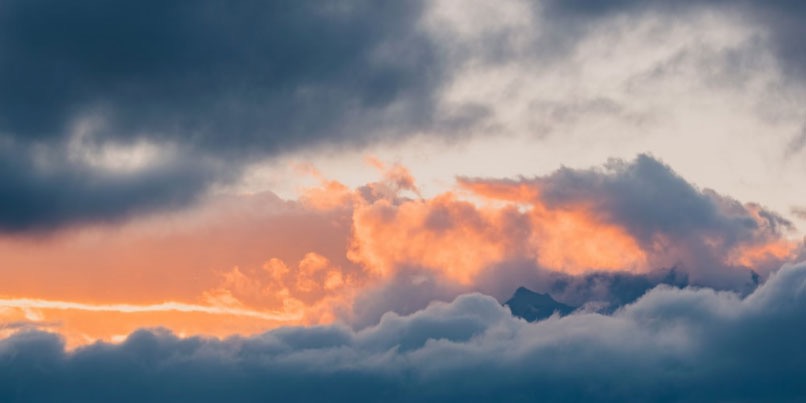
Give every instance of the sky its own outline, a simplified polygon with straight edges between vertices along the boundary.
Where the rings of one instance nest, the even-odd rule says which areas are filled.
[[[0,401],[314,401],[799,401],[805,399],[806,259],[806,119],[806,3],[792,0],[623,0],[241,1],[104,1],[0,0]],[[522,286],[574,308],[571,314],[528,323],[503,305]]]

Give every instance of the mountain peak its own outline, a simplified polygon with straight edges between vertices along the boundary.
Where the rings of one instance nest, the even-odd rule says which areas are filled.
[[[510,299],[503,304],[508,307],[513,315],[524,319],[531,322],[541,320],[549,317],[556,312],[562,315],[567,315],[574,311],[576,308],[559,302],[555,300],[548,294],[544,294],[536,292],[524,287],[519,287]]]

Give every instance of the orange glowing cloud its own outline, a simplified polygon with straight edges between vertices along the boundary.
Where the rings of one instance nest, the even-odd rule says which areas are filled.
[[[761,240],[752,240],[756,242],[741,243],[727,254],[726,259],[728,263],[752,268],[777,266],[778,262],[783,261],[795,255],[804,243],[785,239],[777,236],[778,230],[775,223],[761,207],[753,203],[749,203],[744,206],[754,220],[762,236]]]
[[[349,308],[350,298],[364,281],[362,272],[354,268],[350,270],[337,266],[324,256],[312,252],[305,255],[297,264],[292,266],[277,258],[270,259],[258,268],[252,268],[243,270],[237,267],[221,274],[222,280],[219,285],[212,289],[204,292],[204,299],[209,305],[239,309],[247,307],[267,309],[271,307],[281,307],[284,312],[298,312],[296,319],[303,323],[328,323],[335,320],[334,311]]]
[[[778,240],[762,244],[739,247],[731,251],[726,260],[728,264],[739,265],[751,268],[757,267],[771,261],[776,262],[783,261],[793,256],[800,246],[798,242],[783,240]]]
[[[512,261],[529,262],[530,269],[574,275],[606,271],[642,273],[679,261],[695,263],[701,248],[725,266],[776,265],[796,254],[797,245],[780,237],[775,221],[759,207],[725,202],[726,214],[750,214],[756,222],[755,230],[733,242],[714,232],[696,233],[684,240],[658,231],[650,240],[638,239],[628,226],[609,215],[591,195],[566,202],[546,203],[540,181],[459,179],[457,187],[431,197],[423,197],[411,173],[401,165],[388,165],[372,158],[368,162],[381,172],[381,180],[353,189],[329,179],[311,167],[303,167],[304,172],[317,178],[320,185],[301,190],[299,200],[283,200],[272,194],[215,197],[193,210],[139,220],[117,227],[76,228],[44,239],[0,239],[0,296],[0,323],[55,323],[73,346],[96,339],[113,340],[142,326],[166,326],[181,334],[207,334],[222,337],[232,334],[253,334],[279,325],[328,323],[350,317],[357,297],[408,269],[426,270],[440,280],[464,290],[480,289],[501,264]]]
[[[594,215],[584,210],[550,211],[539,205],[534,205],[532,212],[533,227],[535,234],[533,242],[539,250],[538,261],[541,266],[570,274],[578,274],[595,270],[640,272],[648,269],[646,253],[641,249],[635,239],[621,227],[596,220]]]
[[[343,267],[350,263],[345,256],[350,230],[350,215],[307,208],[296,202],[286,201],[270,194],[216,197],[195,209],[138,220],[115,227],[101,226],[69,229],[43,238],[0,238],[0,295],[6,296],[0,310],[0,324],[21,320],[54,322],[71,343],[90,341],[95,338],[108,340],[115,335],[126,334],[140,327],[165,326],[184,334],[206,334],[219,336],[256,333],[279,325],[298,324],[315,321],[305,298],[300,303],[293,296],[283,297],[280,289],[276,290],[280,297],[250,300],[244,296],[244,286],[234,274],[229,277],[221,275],[240,267],[260,267],[270,258],[291,262],[302,260],[313,250],[334,267]],[[238,286],[231,293],[244,301],[226,297],[220,290],[232,285]],[[331,289],[337,288],[338,276],[331,275],[325,279]],[[329,272],[317,273],[310,276],[327,276]]]
[[[449,278],[464,284],[469,283],[477,273],[494,262],[505,259],[509,249],[516,247],[508,230],[516,225],[517,215],[512,209],[495,210],[491,209],[479,209],[469,202],[457,200],[453,194],[447,193],[428,200],[409,200],[396,203],[385,199],[357,206],[354,212],[354,225],[352,241],[348,257],[380,276],[390,276],[399,266],[417,266],[440,271]]]
[[[495,180],[491,181],[462,179],[459,183],[462,189],[469,191],[472,195],[486,199],[501,201],[517,206],[529,216],[531,231],[530,244],[539,264],[543,267],[571,274],[578,274],[593,270],[622,271],[641,271],[647,269],[647,256],[638,243],[624,228],[599,218],[587,203],[569,203],[559,208],[549,208],[540,198],[540,190],[537,184],[520,181],[507,181]]]

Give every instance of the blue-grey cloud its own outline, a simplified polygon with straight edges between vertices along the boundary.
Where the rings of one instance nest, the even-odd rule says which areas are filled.
[[[777,237],[781,231],[791,227],[791,223],[775,213],[754,205],[745,205],[729,197],[723,196],[710,189],[700,190],[675,173],[670,167],[648,155],[640,155],[633,161],[611,160],[603,169],[579,170],[564,168],[547,177],[538,179],[536,183],[541,190],[541,198],[551,206],[559,206],[569,203],[592,203],[594,210],[605,218],[626,228],[639,240],[650,244],[655,236],[660,234],[677,239],[706,236],[720,238],[723,248],[729,248],[743,242],[750,242]],[[752,215],[751,208],[758,209],[761,222]]]
[[[380,3],[357,0],[338,4],[285,1],[228,3],[210,0],[191,4],[178,1],[147,1],[124,5],[93,1],[70,5],[55,1],[4,1],[0,6],[0,45],[4,50],[0,63],[0,85],[5,89],[0,97],[0,131],[28,141],[67,136],[75,120],[98,113],[103,123],[95,135],[105,138],[155,137],[223,150],[278,149],[316,140],[371,135],[355,129],[378,119],[399,125],[429,118],[431,84],[437,73],[428,39],[415,29],[421,10],[420,2]],[[393,103],[400,114],[393,116],[384,113]]]
[[[93,0],[76,4],[45,0],[25,1],[0,1],[0,147],[14,148],[10,158],[2,148],[3,176],[11,182],[0,189],[0,230],[39,229],[77,222],[121,217],[137,210],[174,207],[192,200],[214,182],[233,175],[244,164],[256,158],[314,145],[357,145],[389,138],[433,122],[433,93],[438,89],[441,70],[430,41],[417,27],[423,6],[419,1],[382,3],[360,0],[344,2],[248,1],[235,3],[213,0],[190,3],[179,1],[144,1],[125,5]],[[101,149],[110,145],[126,147],[141,142],[177,148],[181,159],[155,175],[157,168],[129,176],[111,175],[102,168],[55,160],[48,163],[59,173],[48,176],[32,168],[43,154],[65,154],[79,132],[84,145]],[[228,169],[199,171],[193,160],[213,158]],[[469,117],[460,114],[439,124],[462,125]]]
[[[108,171],[96,169],[80,162],[72,161],[61,153],[51,153],[44,163],[14,147],[4,148],[0,144],[0,232],[16,232],[44,231],[71,224],[96,221],[117,220],[135,214],[167,208],[184,206],[193,201],[211,183],[225,178],[231,174],[229,169],[220,169],[217,164],[197,159],[181,158],[169,161],[162,161],[134,171]]]
[[[233,338],[221,341],[193,337],[182,339],[162,330],[138,331],[120,345],[100,343],[66,353],[58,336],[40,332],[24,332],[0,341],[0,400],[9,402],[72,401],[270,401],[451,401],[797,401],[806,398],[803,363],[806,353],[801,337],[806,327],[806,263],[784,267],[748,297],[706,289],[658,287],[637,301],[610,315],[580,313],[529,323],[512,317],[495,299],[479,294],[466,294],[449,303],[437,303],[408,316],[387,313],[378,325],[356,332],[340,326],[280,329],[250,338]]]
[[[244,163],[282,152],[318,145],[359,146],[375,141],[393,141],[401,135],[436,127],[449,134],[472,125],[489,112],[484,105],[458,105],[455,114],[446,114],[437,107],[440,91],[466,61],[456,43],[442,43],[421,29],[421,18],[428,5],[418,1],[387,3],[353,0],[335,5],[328,2],[254,1],[231,3],[209,0],[192,3],[152,0],[123,5],[94,0],[75,4],[49,0],[0,2],[0,147],[12,144],[16,164],[4,166],[15,185],[5,191],[17,196],[0,208],[0,231],[50,228],[71,223],[124,217],[133,212],[175,207],[191,201],[221,178],[233,178]],[[535,2],[547,21],[545,37],[534,42],[538,56],[562,54],[584,35],[591,20],[618,12],[664,8],[676,12],[696,6],[735,7],[770,29],[782,63],[795,73],[804,71],[802,18],[805,7],[795,1],[692,0],[674,4],[628,0]],[[27,174],[42,150],[63,153],[82,126],[86,143],[99,147],[114,145],[126,146],[142,141],[179,148],[184,164],[199,158],[212,158],[227,165],[226,171],[206,171],[204,178],[171,176],[173,188],[138,181],[156,177],[149,172],[123,178],[73,163],[57,168],[70,173],[53,182],[38,172]],[[560,120],[575,120],[581,112],[620,114],[622,108],[608,98],[550,107],[549,114]],[[107,201],[101,215],[61,205],[60,191]],[[130,195],[148,187],[153,198],[135,197],[116,205],[112,187]],[[89,186],[69,179],[70,177],[117,178],[106,186]],[[524,55],[486,49],[492,62],[505,63]],[[25,201],[53,207],[21,214]],[[173,169],[190,172],[198,170],[192,165]],[[52,190],[40,187],[49,182],[59,183]]]
[[[687,271],[678,268],[660,269],[648,273],[614,272],[594,272],[576,275],[553,271],[539,266],[530,260],[512,260],[491,266],[471,284],[458,284],[431,271],[405,268],[397,272],[395,276],[380,284],[363,290],[357,297],[350,311],[342,314],[353,327],[361,329],[378,323],[385,313],[392,312],[403,315],[411,314],[426,307],[434,301],[450,301],[463,293],[478,292],[492,296],[502,303],[514,297],[519,287],[526,287],[532,291],[545,294],[562,304],[580,308],[581,310],[610,313],[626,305],[634,302],[650,290],[659,285],[681,288],[688,286],[709,286],[703,283],[690,281]],[[739,269],[734,273],[723,273],[728,276],[734,276],[746,280],[735,287],[724,288],[746,296],[759,285],[753,281],[752,272]]]

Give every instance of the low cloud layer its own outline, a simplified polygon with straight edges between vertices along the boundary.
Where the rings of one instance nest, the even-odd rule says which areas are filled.
[[[531,324],[514,318],[494,299],[480,294],[463,295],[450,303],[436,303],[407,317],[387,313],[378,325],[356,332],[337,326],[280,329],[250,338],[233,338],[222,341],[199,338],[180,339],[166,331],[136,331],[122,345],[96,344],[67,353],[57,335],[39,332],[25,332],[0,341],[0,398],[8,402],[69,401],[264,401],[274,399],[289,401],[333,400],[350,401],[583,401],[795,401],[805,398],[803,361],[806,353],[801,341],[806,325],[806,264],[785,266],[748,297],[705,289],[658,288],[611,316],[580,313]]]

